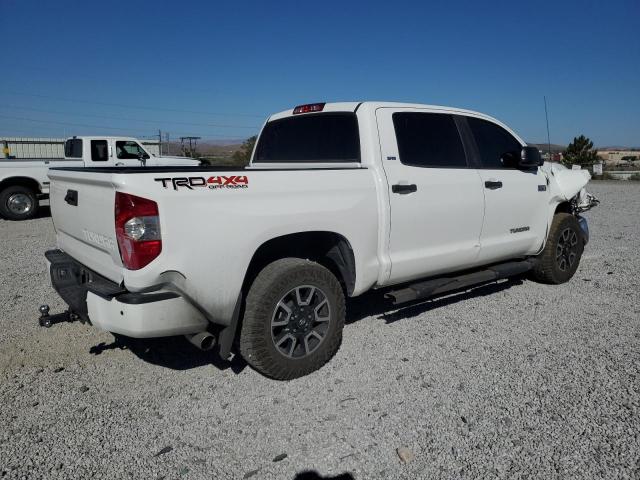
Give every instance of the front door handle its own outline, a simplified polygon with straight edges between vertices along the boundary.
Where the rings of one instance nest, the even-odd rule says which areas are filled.
[[[412,193],[417,191],[417,185],[415,184],[394,184],[396,185],[392,185],[392,192],[394,193],[403,194],[407,194]]]
[[[492,190],[502,188],[503,185],[501,181],[493,181],[489,180],[491,181],[485,181],[485,188]]]

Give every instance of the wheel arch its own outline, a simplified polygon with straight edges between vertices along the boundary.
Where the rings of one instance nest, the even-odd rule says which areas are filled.
[[[221,330],[219,337],[219,353],[222,358],[228,359],[231,353],[232,346],[240,329],[244,312],[244,301],[251,285],[258,274],[266,265],[279,259],[290,257],[303,258],[315,261],[327,268],[335,275],[347,296],[352,295],[355,289],[356,275],[355,256],[350,242],[341,234],[330,231],[307,231],[280,235],[265,241],[255,250],[247,268],[240,292],[238,296],[230,324]]]
[[[37,194],[42,193],[40,183],[35,179],[30,177],[16,176],[0,179],[0,191],[8,187],[15,186],[20,186],[31,189]]]
[[[564,201],[557,204],[553,213],[553,215],[560,213],[567,213],[571,214],[572,212],[571,205],[569,201]]]
[[[256,249],[249,263],[241,289],[246,292],[257,275],[266,265],[276,260],[288,257],[303,258],[315,261],[327,268],[336,276],[343,287],[346,295],[352,295],[355,288],[356,276],[355,256],[350,242],[341,234],[330,231],[307,231],[287,234],[275,237],[264,242]]]

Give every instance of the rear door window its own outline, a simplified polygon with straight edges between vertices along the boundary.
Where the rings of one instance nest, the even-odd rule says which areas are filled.
[[[261,133],[256,152],[254,162],[273,163],[297,163],[326,162],[335,163],[360,161],[360,144],[357,118],[355,113],[322,113],[289,117],[267,123]]]
[[[82,158],[82,139],[70,139],[65,142],[65,158]]]
[[[92,161],[108,161],[108,146],[106,140],[91,140],[91,157]]]
[[[398,147],[398,153],[402,164],[419,167],[444,168],[467,168],[467,162],[462,142],[456,124],[452,115],[447,114],[420,112],[397,112],[392,115]]]
[[[467,121],[472,133],[478,148],[482,168],[489,169],[517,168],[521,152],[522,146],[518,140],[506,130],[497,124],[482,119],[471,117],[467,117]]]

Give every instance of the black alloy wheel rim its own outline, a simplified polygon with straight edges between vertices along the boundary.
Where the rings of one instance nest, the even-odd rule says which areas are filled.
[[[573,228],[565,228],[562,232],[559,238],[556,251],[556,260],[558,268],[562,271],[565,272],[572,268],[578,256],[578,243],[579,239],[577,234]]]
[[[324,341],[331,323],[331,308],[327,296],[322,289],[312,285],[302,285],[289,290],[278,302],[274,310],[271,321],[271,334],[274,345],[279,353],[290,359],[300,359],[312,354]]]

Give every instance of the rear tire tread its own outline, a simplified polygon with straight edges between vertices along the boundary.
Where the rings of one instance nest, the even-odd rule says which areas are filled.
[[[12,185],[14,186],[9,186],[0,191],[0,216],[1,216],[9,220],[19,221],[33,218],[36,214],[39,208],[39,203],[37,195],[31,188],[18,185]],[[16,215],[7,208],[6,203],[8,199],[13,193],[22,193],[31,197],[33,207],[27,214],[21,215]]]

